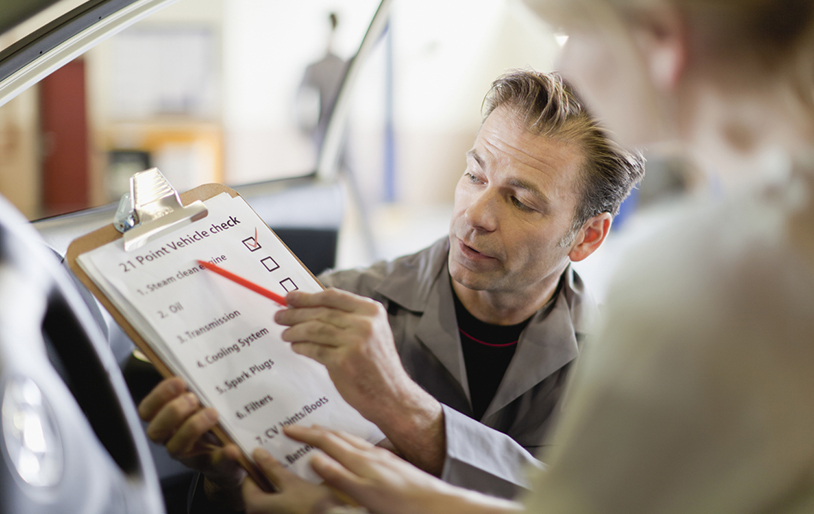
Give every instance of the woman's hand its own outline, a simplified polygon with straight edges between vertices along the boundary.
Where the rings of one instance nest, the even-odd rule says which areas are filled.
[[[330,486],[347,494],[358,503],[379,514],[449,514],[458,512],[470,514],[481,513],[515,513],[522,510],[518,504],[484,495],[452,486],[406,462],[389,451],[375,446],[360,438],[344,433],[316,427],[310,428],[294,425],[284,428],[287,436],[323,450],[326,454],[316,454],[311,460],[312,467]]]
[[[343,504],[328,487],[321,485],[316,485],[302,479],[288,471],[265,450],[258,448],[253,453],[253,457],[258,467],[264,474],[279,490],[275,493],[268,493],[264,491],[250,477],[245,480],[242,487],[243,499],[247,514],[320,514],[325,512],[329,509]]]

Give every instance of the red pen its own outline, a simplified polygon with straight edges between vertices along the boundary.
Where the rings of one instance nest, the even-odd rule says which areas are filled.
[[[257,293],[274,301],[282,306],[286,306],[286,302],[283,297],[256,284],[234,274],[216,265],[206,261],[198,260],[197,262],[202,266]]]

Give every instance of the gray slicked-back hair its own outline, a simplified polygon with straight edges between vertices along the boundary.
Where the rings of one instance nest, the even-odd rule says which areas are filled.
[[[518,115],[528,131],[534,134],[577,145],[582,151],[585,160],[578,181],[580,197],[569,236],[561,243],[566,247],[586,221],[599,214],[607,212],[614,216],[618,213],[620,205],[644,175],[644,161],[639,153],[626,151],[611,139],[607,132],[587,110],[572,88],[557,73],[544,73],[531,70],[512,70],[495,80],[485,98],[483,108],[484,120],[498,107],[505,105]]]

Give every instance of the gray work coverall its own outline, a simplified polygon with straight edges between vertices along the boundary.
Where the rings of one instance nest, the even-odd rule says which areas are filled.
[[[397,349],[408,374],[443,405],[447,446],[442,478],[450,483],[485,493],[509,498],[515,496],[518,487],[527,486],[524,467],[541,465],[531,455],[541,447],[566,383],[566,375],[578,355],[581,342],[596,316],[596,305],[577,274],[569,266],[564,273],[562,286],[550,305],[537,312],[521,335],[516,352],[494,397],[481,420],[473,420],[464,359],[459,338],[447,262],[448,239],[444,238],[420,252],[388,262],[379,262],[368,268],[325,273],[319,277],[325,286],[346,290],[381,301],[387,310]]]

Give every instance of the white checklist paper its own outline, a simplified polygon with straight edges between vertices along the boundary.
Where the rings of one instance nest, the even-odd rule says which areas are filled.
[[[380,431],[341,398],[323,365],[297,354],[280,338],[283,328],[272,320],[280,305],[198,265],[197,260],[208,261],[282,296],[295,289],[316,293],[323,288],[275,236],[242,198],[222,194],[205,201],[209,213],[203,219],[170,233],[131,252],[124,252],[122,238],[77,257],[80,266],[174,373],[184,378],[204,405],[213,407],[220,413],[220,423],[247,456],[260,445],[297,475],[315,482],[319,479],[307,464],[312,448],[283,436],[282,427],[291,424],[317,424],[352,433],[375,443],[384,438]]]

